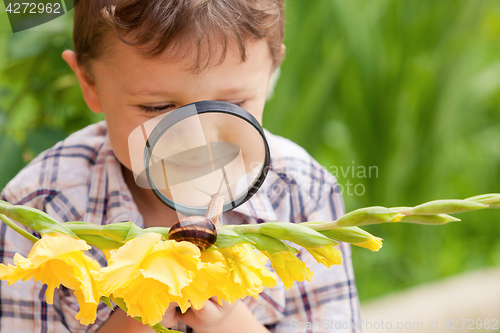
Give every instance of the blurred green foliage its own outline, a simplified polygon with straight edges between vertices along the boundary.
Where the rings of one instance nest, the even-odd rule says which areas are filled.
[[[500,191],[500,1],[368,0],[340,0],[310,1],[288,0],[287,5],[287,56],[282,66],[280,79],[273,98],[267,105],[264,123],[270,131],[288,137],[305,148],[330,171],[346,170],[349,166],[378,168],[378,178],[373,171],[371,178],[356,174],[337,172],[339,182],[343,187],[347,211],[364,206],[410,206],[434,199],[463,198],[482,193]],[[353,259],[360,297],[365,299],[452,274],[491,265],[500,265],[500,211],[488,211],[457,215],[464,221],[439,227],[391,224],[365,228],[386,240],[380,253],[371,253],[363,249],[353,248]],[[353,184],[362,184],[366,190],[363,195],[348,195],[347,181]]]
[[[418,0],[319,0],[313,1],[287,0],[286,55],[274,96],[267,104],[263,124],[272,132],[289,138],[305,148],[323,165],[336,176],[343,187],[347,210],[373,205],[394,206],[413,205],[439,198],[464,198],[481,193],[500,192],[500,4],[497,0],[453,1]],[[60,55],[63,50],[71,47],[71,14],[46,24],[46,31],[38,33],[34,30],[14,34],[0,34],[0,155],[0,188],[36,155],[70,133],[102,118],[90,112],[84,102],[75,77]],[[398,224],[366,227],[369,231],[387,240],[379,254],[353,247],[353,259],[360,298],[365,299],[456,273],[500,264],[500,211],[481,211],[457,215],[465,221],[437,227]],[[376,167],[370,176],[357,173],[363,168]],[[5,26],[6,17],[0,7],[0,32]],[[359,195],[352,194],[356,184]],[[351,184],[349,196],[347,182]]]
[[[13,34],[6,32],[9,22],[2,3],[0,3],[0,38],[0,157],[0,189],[4,186],[20,169],[34,157],[71,133],[103,118],[91,112],[84,102],[76,77],[61,56],[63,50],[72,48],[72,15],[66,15],[35,28]]]

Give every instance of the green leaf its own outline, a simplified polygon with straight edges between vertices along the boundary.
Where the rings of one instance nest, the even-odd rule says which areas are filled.
[[[153,326],[149,326],[157,333],[166,333],[170,332],[177,333],[183,333],[175,330],[170,330],[164,327],[162,324],[159,323]]]
[[[109,307],[109,308],[114,309],[114,308],[109,298],[104,296],[101,296],[100,300]]]
[[[37,231],[41,234],[50,234],[59,233],[77,237],[74,233],[63,224],[55,220],[47,214],[37,209],[21,205],[13,205],[7,202],[0,200],[0,214],[4,214],[11,219],[16,221],[32,229]]]

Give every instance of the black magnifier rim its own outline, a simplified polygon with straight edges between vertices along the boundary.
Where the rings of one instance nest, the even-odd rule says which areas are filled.
[[[264,143],[265,152],[264,165],[254,183],[249,187],[246,196],[238,204],[234,204],[234,200],[224,205],[223,212],[229,211],[241,205],[251,198],[256,193],[263,183],[267,175],[270,162],[270,155],[269,146],[262,127],[257,120],[246,110],[234,104],[226,102],[209,100],[207,101],[200,101],[188,104],[172,111],[157,124],[146,141],[146,146],[144,152],[144,164],[148,182],[156,197],[169,207],[187,216],[196,215],[204,215],[207,208],[196,208],[184,205],[176,204],[159,191],[154,185],[149,170],[149,165],[152,152],[156,144],[166,131],[179,122],[192,116],[207,113],[220,113],[227,114],[238,117],[250,124],[258,131]],[[196,108],[196,113],[183,112],[183,109],[194,104]],[[239,200],[241,196],[236,198]]]

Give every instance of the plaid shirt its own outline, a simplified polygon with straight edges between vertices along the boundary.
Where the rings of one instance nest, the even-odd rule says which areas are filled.
[[[101,122],[74,133],[37,157],[14,178],[2,191],[1,198],[8,202],[30,206],[46,212],[61,222],[82,221],[101,225],[129,221],[143,227],[143,220],[122,175],[121,166],[113,153],[107,134],[106,122]],[[273,332],[361,332],[353,323],[360,319],[359,305],[353,274],[349,244],[340,243],[345,264],[328,269],[317,263],[309,253],[300,247],[300,257],[315,274],[310,282],[295,282],[293,287],[287,291],[281,281],[276,287],[264,290],[257,298],[247,297],[244,301],[258,320]],[[286,221],[295,222],[332,220],[344,214],[343,202],[334,177],[309,156],[302,148],[283,138],[265,132],[271,149],[271,167],[262,188],[247,202],[234,210],[224,214],[224,224],[261,223],[267,221]],[[82,325],[74,318],[78,310],[78,304],[73,292],[62,286],[55,292],[53,305],[46,303],[46,286],[32,279],[9,286],[5,281],[0,284],[0,332],[95,332],[110,315],[112,311],[102,303],[98,306],[96,323],[87,327]],[[0,227],[1,263],[12,263],[15,252],[27,256],[33,244],[2,223]],[[107,261],[100,251],[93,248],[88,254],[105,267]],[[190,328],[179,322],[177,330],[191,332]]]

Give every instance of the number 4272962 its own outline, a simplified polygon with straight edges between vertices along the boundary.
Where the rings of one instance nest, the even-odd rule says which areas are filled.
[[[498,319],[491,319],[493,320],[485,319],[486,320],[478,319],[477,320],[471,319],[453,319],[451,320],[447,320],[443,327],[449,329],[466,329],[470,330],[477,329],[486,329],[498,330],[498,323],[499,323]]]
[[[41,3],[9,3],[5,11],[11,14],[33,14],[50,13],[54,13],[61,14],[61,3],[45,3],[47,4]]]

